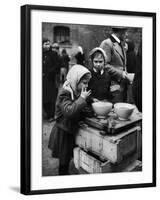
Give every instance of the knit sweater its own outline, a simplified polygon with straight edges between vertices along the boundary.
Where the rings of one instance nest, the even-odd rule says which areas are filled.
[[[91,89],[92,93],[92,97],[95,98],[99,99],[100,100],[110,100],[112,97],[110,91],[111,80],[110,76],[106,70],[104,70],[103,74],[100,74],[92,70],[91,73],[92,73],[92,77],[89,83],[89,84],[88,88]]]

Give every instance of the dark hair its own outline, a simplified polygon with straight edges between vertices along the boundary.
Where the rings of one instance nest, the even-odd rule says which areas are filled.
[[[50,42],[50,40],[46,38],[45,37],[42,41],[43,44],[47,42]]]
[[[66,49],[62,49],[62,54],[66,54],[67,53]]]

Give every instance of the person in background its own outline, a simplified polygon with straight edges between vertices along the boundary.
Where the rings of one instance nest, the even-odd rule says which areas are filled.
[[[99,45],[105,51],[108,61],[106,66],[105,67],[110,75],[112,79],[111,83],[111,87],[112,97],[113,95],[112,101],[113,103],[120,102],[126,102],[127,98],[127,82],[126,55],[126,45],[125,41],[127,34],[127,29],[124,27],[113,27],[112,29],[113,33]]]
[[[111,78],[109,74],[105,68],[106,62],[107,62],[107,58],[105,53],[103,49],[99,47],[95,47],[97,48],[92,49],[90,53],[91,65],[92,65],[91,70],[92,77],[89,83],[89,84],[88,88],[91,89],[92,93],[91,97],[92,96],[94,101],[99,100],[106,100],[111,101],[112,97],[110,90],[111,82]]]
[[[84,65],[85,63],[85,58],[83,50],[81,46],[78,46],[78,51],[76,55],[75,56],[77,63],[77,64]]]
[[[42,58],[43,64],[43,118],[48,120],[51,121],[54,119],[55,106],[56,96],[56,87],[55,80],[57,69],[58,66],[55,63],[55,58],[51,49],[51,44],[49,40],[48,39],[44,39],[43,42],[43,60]]]
[[[127,70],[128,73],[135,74],[136,68],[136,59],[135,46],[134,42],[128,39],[126,40],[127,46],[127,50],[126,54],[127,62],[126,64]],[[132,81],[128,83],[127,94],[127,102],[133,104],[134,102],[133,94],[132,85]]]
[[[55,67],[56,65],[56,76],[55,74],[56,78],[55,76],[56,88],[56,93],[57,93],[60,86],[60,74],[61,62],[61,58],[59,48],[59,44],[57,43],[53,43],[51,46],[53,56],[54,62]]]
[[[133,82],[133,95],[135,103],[135,104],[140,112],[142,112],[142,41],[139,46],[137,56],[136,63],[136,67],[135,76]]]
[[[129,73],[135,73],[136,67],[136,59],[135,46],[134,42],[128,39],[127,41],[126,39],[127,47],[126,57],[127,59],[126,58],[127,63],[126,64],[128,74]]]
[[[92,91],[87,91],[88,83],[91,77],[90,71],[85,67],[81,65],[74,65],[69,71],[67,75],[66,80],[63,85],[63,86],[59,92],[56,104],[56,113],[55,117],[56,121],[51,131],[48,147],[52,152],[52,156],[59,159],[59,175],[65,175],[69,174],[69,164],[71,159],[73,155],[73,149],[75,145],[75,136],[77,132],[78,127],[78,123],[81,119],[81,113],[83,109],[87,104],[86,101]]]
[[[67,53],[66,49],[62,49],[61,58],[61,63],[60,78],[60,82],[63,83],[65,81],[66,77],[69,67],[69,63],[70,59],[68,54]]]
[[[51,47],[52,51],[56,52],[59,56],[60,54],[59,48],[60,48],[58,43],[52,43]]]

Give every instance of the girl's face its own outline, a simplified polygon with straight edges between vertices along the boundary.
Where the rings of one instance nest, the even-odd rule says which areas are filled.
[[[87,78],[83,79],[78,83],[77,88],[77,92],[80,93],[82,89],[83,87],[83,89],[87,89],[88,88],[88,84],[90,80],[90,78]]]
[[[95,54],[93,60],[93,67],[97,70],[95,71],[100,71],[105,68],[104,67],[105,64],[104,59],[102,54],[98,52],[98,53]]]

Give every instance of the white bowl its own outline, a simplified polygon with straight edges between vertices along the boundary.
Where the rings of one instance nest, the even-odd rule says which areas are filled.
[[[100,101],[92,103],[92,107],[94,111],[98,117],[103,117],[103,118],[107,116],[107,114],[111,111],[112,107],[113,104],[109,102],[105,102]]]
[[[116,114],[117,114],[120,119],[124,119],[125,120],[129,119],[132,114],[134,109],[135,109],[135,106],[131,104],[125,103],[117,103],[115,104],[114,105],[114,110]]]

